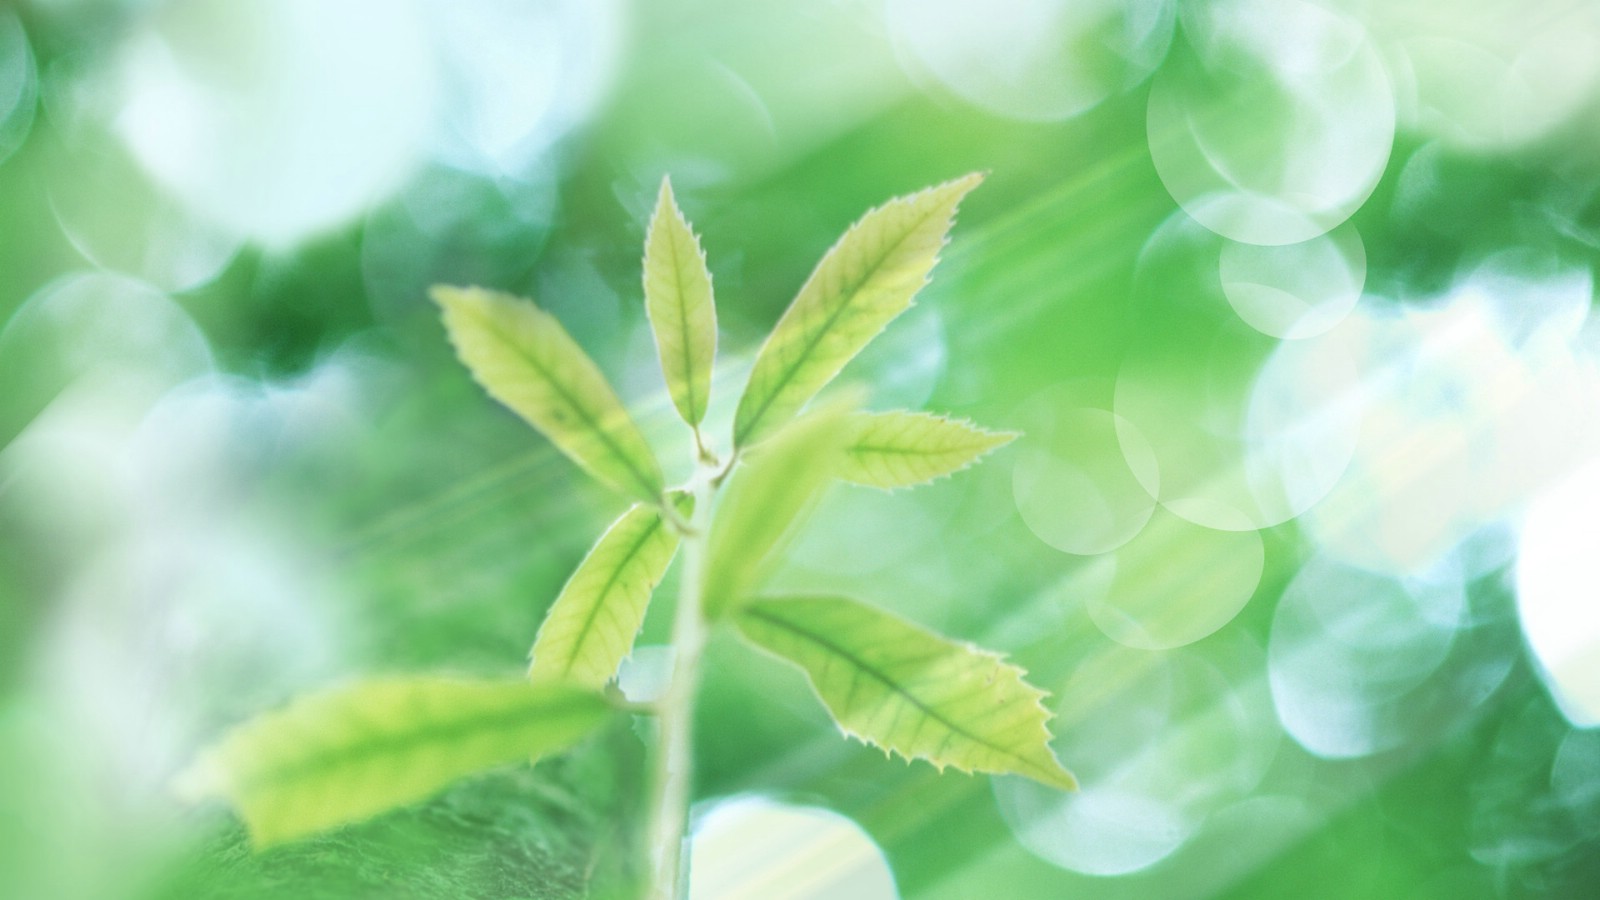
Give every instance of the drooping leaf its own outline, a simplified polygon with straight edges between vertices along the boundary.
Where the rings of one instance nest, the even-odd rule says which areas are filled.
[[[567,581],[540,628],[531,652],[530,678],[537,682],[558,681],[598,688],[611,679],[631,650],[653,593],[677,550],[679,537],[659,508],[638,503],[617,520],[603,535]],[[680,515],[686,518],[692,510],[693,496],[681,493],[671,499]]]
[[[857,398],[851,394],[789,423],[758,449],[733,476],[709,534],[703,605],[708,616],[715,618],[748,596],[768,571],[776,548],[797,530],[842,462],[843,450],[850,436],[848,422]]]
[[[741,447],[755,442],[792,417],[893,319],[909,307],[935,264],[961,199],[983,179],[976,173],[890,201],[868,212],[826,253],[759,352],[735,414],[734,442]]]
[[[236,728],[205,753],[180,779],[179,788],[192,798],[223,796],[239,810],[257,846],[268,846],[355,821],[426,798],[458,778],[569,746],[603,723],[612,710],[600,695],[566,685],[533,685],[523,681],[471,681],[432,677],[371,680],[301,698],[280,711],[265,714]]]
[[[432,297],[443,308],[443,319],[459,357],[486,391],[545,435],[555,446],[605,484],[648,502],[659,501],[664,479],[653,452],[602,373],[553,316],[529,301],[494,291],[440,285],[433,288]]]
[[[1075,790],[1076,782],[1049,750],[1048,713],[1041,703],[1044,693],[1026,682],[1022,669],[1004,662],[998,655],[946,639],[883,611],[843,598],[758,599],[739,610],[736,622],[746,639],[805,670],[822,703],[846,734],[905,757],[927,760],[941,769],[950,765],[962,771],[1019,774],[1055,787]]]
[[[668,180],[664,178],[646,239],[643,278],[647,314],[652,327],[664,375],[672,401],[683,419],[691,426],[699,426],[706,412],[717,339],[716,318],[711,278],[699,240],[677,206]]]
[[[963,469],[991,451],[1015,439],[1016,433],[987,431],[968,422],[926,413],[898,411],[885,413],[862,413],[853,417],[854,436],[846,448],[839,475],[841,479],[866,486],[890,489],[921,485]]]

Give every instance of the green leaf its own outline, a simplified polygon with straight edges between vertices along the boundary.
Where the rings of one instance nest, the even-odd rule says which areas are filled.
[[[663,488],[663,475],[651,449],[600,370],[553,316],[526,300],[486,289],[434,286],[431,297],[443,308],[443,319],[459,357],[486,391],[545,435],[560,450],[607,485],[647,502],[658,502]]]
[[[539,682],[558,681],[598,688],[610,680],[632,648],[652,595],[678,548],[679,537],[659,508],[639,503],[630,509],[604,533],[567,582],[541,625],[531,652],[530,678]],[[693,495],[680,494],[672,498],[679,515],[686,518],[692,510]]]
[[[702,422],[707,408],[717,336],[711,276],[699,240],[677,206],[668,180],[664,178],[646,239],[643,278],[647,314],[653,330],[664,376],[673,402],[684,421],[695,428]]]
[[[947,765],[962,771],[1019,774],[1058,788],[1076,789],[1076,782],[1049,751],[1048,713],[1041,703],[1045,693],[1023,681],[1024,672],[992,653],[946,639],[880,610],[842,598],[761,599],[745,606],[736,617],[740,630],[751,642],[804,669],[823,704],[846,734],[911,759],[926,759],[942,770]]]
[[[239,726],[209,750],[180,779],[178,788],[191,797],[223,796],[240,811],[258,847],[280,843],[424,799],[460,777],[567,747],[604,723],[612,708],[597,694],[565,685],[531,685],[524,681],[469,681],[432,677],[371,680],[303,698]]]
[[[911,306],[914,295],[927,282],[961,199],[983,179],[975,173],[889,202],[868,212],[826,253],[761,349],[735,414],[734,442],[739,447],[750,445],[793,416],[893,319]]]
[[[857,398],[852,394],[789,423],[769,441],[752,452],[746,464],[735,472],[708,536],[707,566],[703,597],[707,616],[714,619],[749,595],[767,573],[776,548],[799,527],[841,464],[844,448],[851,435],[848,422]]]
[[[839,476],[844,480],[871,487],[890,489],[921,485],[963,469],[989,452],[1014,440],[1017,433],[986,431],[967,422],[926,413],[900,412],[858,414],[852,418],[857,432],[847,447]]]

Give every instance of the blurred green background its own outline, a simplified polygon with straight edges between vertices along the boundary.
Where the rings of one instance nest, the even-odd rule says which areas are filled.
[[[646,725],[619,727],[564,759],[468,781],[433,802],[289,848],[252,856],[225,811],[178,806],[167,779],[220,730],[297,692],[361,673],[429,669],[514,675],[547,606],[592,539],[622,507],[468,381],[422,292],[434,281],[478,283],[536,297],[591,351],[680,475],[689,450],[660,385],[639,288],[643,226],[664,173],[706,244],[720,305],[723,421],[754,350],[824,249],[870,205],[974,169],[986,172],[920,302],[848,369],[878,408],[930,408],[1027,435],[977,468],[913,493],[836,489],[799,539],[774,588],[849,593],[1009,655],[1052,693],[1058,753],[1085,785],[1071,797],[1023,781],[936,774],[838,738],[801,679],[722,636],[712,644],[699,729],[699,897],[1593,897],[1600,889],[1600,342],[1591,314],[1600,234],[1600,5],[1559,0],[921,0],[526,0],[34,0],[0,7],[0,896],[34,898],[605,896],[630,876]],[[670,575],[623,681],[645,691],[662,667],[673,581]]]

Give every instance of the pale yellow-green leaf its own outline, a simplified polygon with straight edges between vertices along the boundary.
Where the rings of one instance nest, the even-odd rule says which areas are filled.
[[[430,677],[371,680],[308,696],[239,726],[211,748],[179,779],[178,788],[193,799],[220,796],[237,808],[258,847],[284,842],[424,799],[458,778],[567,747],[601,725],[612,709],[598,694],[566,685],[534,685],[524,681],[472,681]]]
[[[444,323],[460,358],[485,390],[544,434],[555,446],[605,484],[647,502],[659,502],[664,479],[653,452],[602,373],[553,316],[529,301],[487,289],[435,286],[431,295],[442,308]]]
[[[941,769],[950,765],[962,771],[1019,774],[1058,788],[1076,789],[1076,781],[1049,750],[1048,713],[1041,703],[1045,693],[1025,682],[1023,671],[992,653],[947,639],[883,611],[843,598],[760,599],[743,606],[735,619],[746,639],[805,670],[821,701],[846,734],[910,759],[925,759]]]
[[[866,486],[889,489],[921,485],[963,469],[991,451],[1012,441],[1016,433],[987,431],[968,422],[926,413],[897,411],[884,413],[862,413],[853,417],[854,435],[845,450],[843,462],[838,474],[841,479]]]
[[[530,678],[536,681],[558,681],[598,688],[610,680],[632,648],[652,595],[678,548],[679,536],[657,507],[639,503],[630,509],[604,533],[561,590],[541,626],[531,652]],[[671,498],[680,516],[686,518],[692,510],[692,495],[681,494]]]
[[[651,324],[670,397],[683,419],[691,426],[698,426],[704,418],[708,401],[717,335],[711,276],[699,240],[677,206],[668,180],[664,178],[646,238],[643,275],[646,310]]]
[[[755,451],[733,476],[709,533],[706,576],[703,588],[703,607],[712,619],[746,598],[766,575],[781,543],[798,529],[840,465],[844,447],[850,436],[848,422],[857,397],[851,395],[827,404],[791,422]]]
[[[911,305],[936,262],[961,199],[983,179],[976,173],[887,202],[863,215],[824,256],[761,349],[735,413],[734,440],[738,447],[752,444],[792,417],[891,321]]]

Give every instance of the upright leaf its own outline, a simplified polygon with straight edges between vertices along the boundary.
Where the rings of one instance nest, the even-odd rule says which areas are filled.
[[[193,797],[221,796],[231,802],[243,817],[257,846],[267,846],[361,819],[428,797],[459,777],[569,746],[604,722],[611,709],[597,694],[563,685],[531,685],[523,681],[483,682],[426,677],[368,681],[299,699],[281,711],[265,714],[235,729],[207,752],[180,779],[180,788]]]
[[[1048,713],[1042,705],[1043,692],[1025,682],[1022,669],[1004,662],[998,655],[946,639],[885,612],[842,598],[800,598],[756,600],[740,610],[736,621],[743,634],[755,644],[804,669],[823,704],[846,734],[903,756],[928,760],[941,769],[948,765],[963,771],[1020,774],[1058,788],[1075,789],[1076,782],[1049,750]]]
[[[866,486],[889,489],[921,485],[963,469],[991,451],[1012,441],[1016,433],[987,431],[964,421],[926,413],[900,411],[853,416],[854,436],[846,448],[839,478]]]
[[[911,305],[914,295],[927,282],[961,199],[983,179],[976,173],[889,202],[868,212],[844,234],[819,263],[758,354],[748,384],[735,413],[734,436],[736,446],[750,445],[793,416],[891,321]]]
[[[536,681],[560,681],[597,688],[608,682],[631,651],[652,595],[679,546],[679,534],[665,521],[662,509],[640,503],[631,508],[604,533],[567,582],[543,622],[531,652],[530,678]],[[672,498],[681,516],[687,517],[692,509],[692,495],[682,494]]]
[[[711,276],[699,240],[677,206],[668,180],[664,178],[646,239],[643,276],[646,311],[651,324],[669,393],[680,415],[691,427],[700,425],[707,407],[717,336]]]
[[[442,306],[444,323],[460,358],[487,392],[542,432],[555,446],[605,484],[648,502],[658,502],[663,488],[663,476],[652,451],[602,373],[554,317],[531,302],[487,289],[434,286],[431,296]]]
[[[775,548],[796,531],[839,467],[843,449],[850,435],[847,425],[854,398],[846,398],[797,419],[752,454],[748,462],[735,473],[709,532],[706,574],[703,590],[703,609],[713,619],[744,600],[770,569]]]

